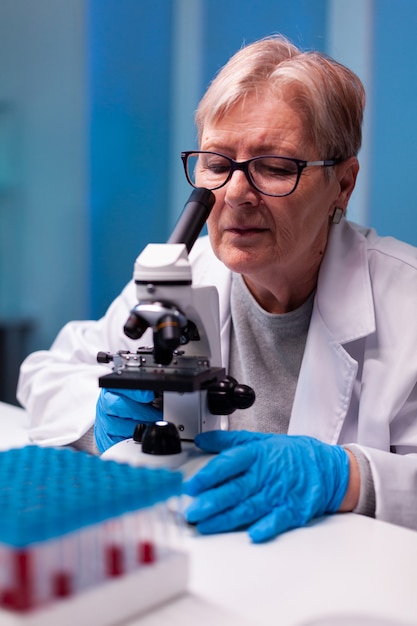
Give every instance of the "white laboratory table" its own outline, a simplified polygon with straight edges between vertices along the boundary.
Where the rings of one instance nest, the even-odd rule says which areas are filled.
[[[199,536],[190,528],[184,528],[182,541],[190,556],[191,571],[188,593],[130,622],[125,626],[196,626],[261,626],[265,625],[290,626],[417,626],[417,532],[353,514],[340,514],[314,521],[307,527],[289,532],[268,543],[257,545],[251,543],[244,532],[210,536]],[[0,450],[27,444],[27,414],[21,409],[0,403]]]

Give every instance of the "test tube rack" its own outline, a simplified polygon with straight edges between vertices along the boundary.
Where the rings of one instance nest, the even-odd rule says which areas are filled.
[[[171,515],[167,503],[182,493],[182,473],[160,468],[134,467],[67,448],[26,447],[0,452],[0,626],[73,626],[76,622],[93,626],[112,626],[132,618],[185,592],[188,581],[188,556],[178,548],[175,527],[171,522],[161,523],[161,516]]]

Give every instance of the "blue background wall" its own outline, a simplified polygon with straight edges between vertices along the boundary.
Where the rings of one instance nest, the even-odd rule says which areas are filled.
[[[413,0],[213,0],[39,0],[0,0],[0,324],[32,322],[33,330],[18,354],[48,347],[63,324],[72,319],[99,318],[131,276],[135,258],[148,241],[165,241],[190,191],[183,176],[179,152],[195,145],[193,111],[213,75],[241,45],[274,32],[282,32],[302,47],[326,51],[353,68],[364,81],[369,95],[359,182],[350,213],[353,218],[417,245],[417,191],[414,182],[414,155],[417,136],[417,38],[417,2]]]
[[[326,0],[308,0],[256,2],[252,0],[204,0],[204,48],[203,52],[204,78],[205,86],[209,83],[215,73],[244,43],[248,43],[273,32],[282,32],[301,47],[324,49],[326,45],[326,30],[327,4]]]
[[[401,0],[397,2],[390,0],[375,0],[374,13],[374,58],[372,122],[372,155],[369,222],[382,234],[390,234],[417,245],[417,188],[416,183],[417,111],[417,4],[414,0]]]
[[[165,174],[167,149],[170,130],[169,118],[171,29],[173,4],[164,0],[141,2],[134,0],[90,0],[88,19],[89,88],[90,106],[90,160],[91,276],[90,316],[102,316],[104,309],[131,276],[134,259],[146,239],[157,242],[164,241],[166,234],[166,200],[168,196],[168,180]]]

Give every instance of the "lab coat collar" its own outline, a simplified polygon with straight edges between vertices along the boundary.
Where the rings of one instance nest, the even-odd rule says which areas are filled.
[[[333,444],[338,442],[349,411],[355,411],[352,398],[358,367],[354,354],[360,351],[361,340],[375,330],[375,317],[368,263],[366,239],[362,233],[343,219],[340,224],[332,226],[325,256],[320,269],[317,292],[291,415],[288,433],[309,435]],[[350,349],[354,344],[355,350]]]
[[[367,246],[365,237],[356,226],[343,219],[340,224],[335,224],[331,226],[326,252],[319,273],[315,309],[315,314],[320,316],[327,328],[334,341],[343,344],[354,341],[375,331],[375,316],[367,255]]]

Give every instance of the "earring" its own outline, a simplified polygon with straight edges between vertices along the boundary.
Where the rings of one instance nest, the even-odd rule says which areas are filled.
[[[335,207],[333,214],[331,218],[331,222],[334,224],[339,224],[343,215],[344,215],[344,210],[340,207]]]

